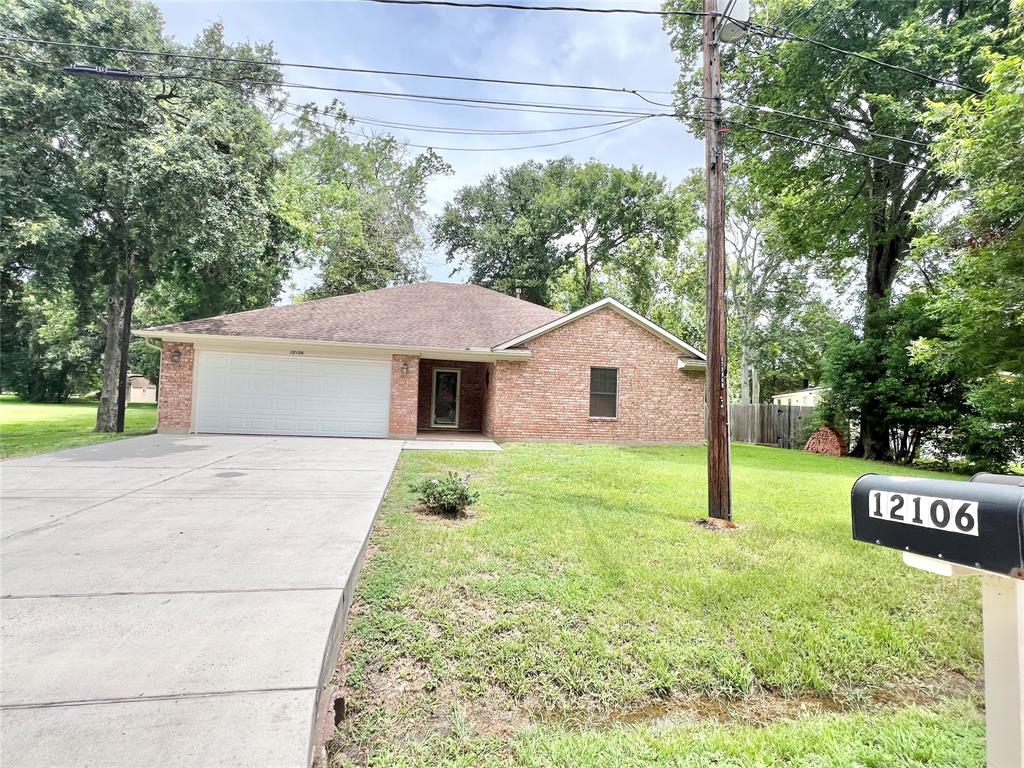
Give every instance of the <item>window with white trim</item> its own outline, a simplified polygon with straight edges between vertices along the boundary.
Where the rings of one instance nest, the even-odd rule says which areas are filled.
[[[612,368],[591,367],[590,372],[590,398],[589,415],[593,418],[617,418],[617,389],[618,369]]]

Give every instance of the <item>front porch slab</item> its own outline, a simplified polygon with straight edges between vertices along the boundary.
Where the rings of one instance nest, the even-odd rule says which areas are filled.
[[[403,444],[403,450],[490,451],[501,451],[501,446],[485,436],[477,434],[453,434],[449,436],[428,433],[420,436],[415,440],[406,440]]]

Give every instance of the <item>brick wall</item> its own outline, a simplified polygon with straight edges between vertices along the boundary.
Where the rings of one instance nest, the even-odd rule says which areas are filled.
[[[414,438],[417,430],[418,387],[419,357],[404,355],[392,355],[389,431],[390,438]],[[409,368],[405,374],[401,369],[404,362]]]
[[[461,372],[459,390],[459,431],[482,432],[485,396],[486,364],[478,362],[454,361],[421,359],[419,367],[419,397],[417,425],[419,429],[430,429],[433,379],[433,370],[437,368],[450,369],[457,369]]]
[[[610,308],[604,308],[526,343],[533,356],[527,361],[499,361],[494,364],[484,425],[494,439],[649,442],[700,442],[704,436],[704,372],[682,372],[677,369],[678,350]],[[589,418],[590,367],[618,367],[618,412],[615,420]]]
[[[191,430],[191,414],[194,361],[194,347],[192,343],[172,342],[164,342],[160,365],[158,417],[158,431],[164,433],[185,433]],[[176,363],[173,358],[175,352],[180,353],[180,357]]]

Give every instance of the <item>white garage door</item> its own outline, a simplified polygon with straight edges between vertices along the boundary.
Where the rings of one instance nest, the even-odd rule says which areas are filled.
[[[388,432],[390,381],[390,361],[343,360],[205,352],[198,354],[196,378],[196,431],[222,433],[386,437]]]

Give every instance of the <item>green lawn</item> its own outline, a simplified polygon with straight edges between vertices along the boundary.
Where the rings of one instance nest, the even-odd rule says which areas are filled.
[[[152,432],[156,427],[156,406],[152,404],[131,404],[127,407],[124,434],[94,433],[97,405],[95,401],[73,401],[62,404],[41,404],[27,403],[12,395],[0,395],[0,458],[7,458],[75,447]]]
[[[849,495],[852,480],[865,471],[898,473],[893,466],[743,445],[733,446],[736,531],[710,531],[694,524],[705,512],[705,455],[702,448],[512,445],[500,453],[404,453],[372,538],[337,679],[344,685],[350,713],[329,749],[332,763],[383,766],[837,766],[982,766],[980,593],[974,580],[943,579],[903,567],[898,553],[851,541]],[[451,522],[413,513],[409,480],[450,469],[471,473],[482,496],[471,519]]]

